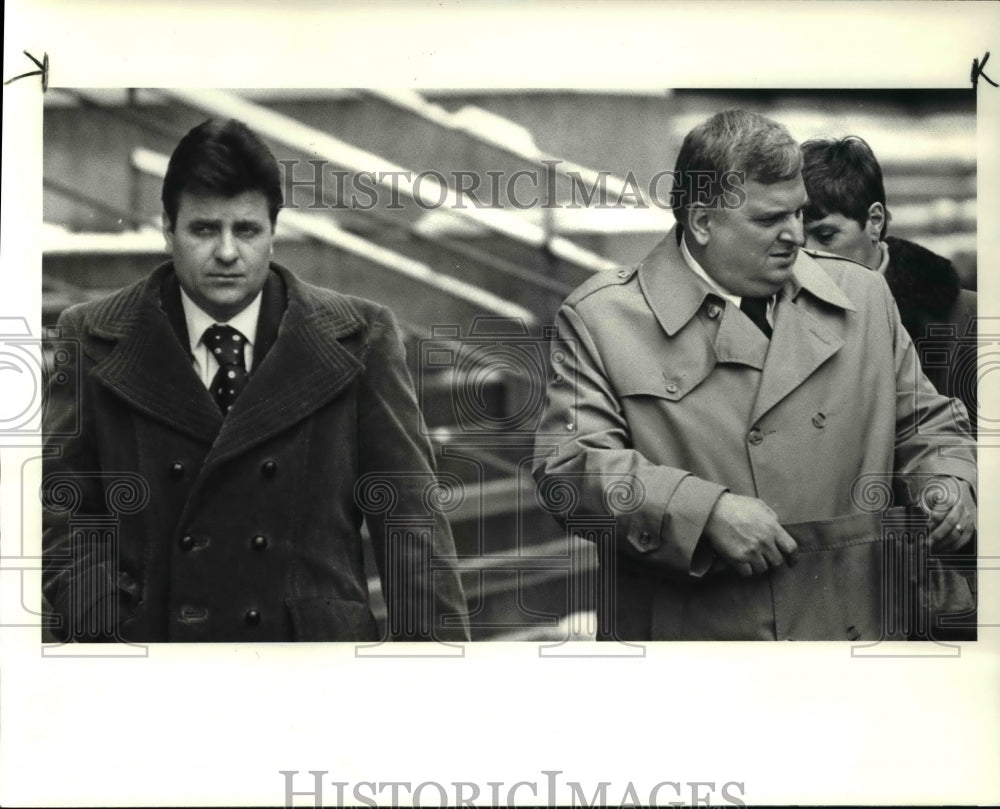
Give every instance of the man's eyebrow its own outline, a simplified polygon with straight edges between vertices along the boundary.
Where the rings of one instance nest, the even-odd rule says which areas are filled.
[[[776,207],[762,211],[750,217],[756,220],[762,220],[784,216],[790,213],[796,213],[803,210],[808,206],[809,201],[806,197],[800,204],[793,208]]]
[[[187,226],[192,227],[209,226],[207,225],[217,226],[221,224],[221,220],[217,219],[213,219],[205,217],[204,217],[190,219]]]

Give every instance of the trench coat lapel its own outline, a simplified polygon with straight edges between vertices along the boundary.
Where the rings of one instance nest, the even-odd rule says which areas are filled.
[[[855,307],[824,271],[807,255],[800,251],[791,279],[779,294],[774,313],[774,329],[751,417],[755,422],[801,385],[845,344],[839,333],[843,323],[843,310],[855,311]],[[831,305],[825,311],[816,304],[816,299]]]
[[[134,286],[129,295],[108,300],[92,314],[87,330],[94,337],[116,341],[114,348],[96,363],[92,373],[99,381],[134,408],[184,434],[210,444],[218,432],[222,416],[207,390],[193,370],[187,348],[182,345],[167,315],[159,305],[161,284],[171,268],[163,264],[141,284]]]
[[[346,298],[338,298],[335,303],[321,302],[312,296],[292,274],[276,265],[272,265],[285,283],[288,302],[275,339],[259,366],[254,368],[247,386],[223,422],[217,438],[205,462],[206,469],[248,450],[310,415],[337,395],[354,379],[364,364],[341,344],[341,339],[359,331],[360,320]]]
[[[697,340],[701,334],[704,345],[697,352],[693,343],[685,342],[684,349],[676,352],[679,358],[690,365],[698,365],[701,369],[689,368],[689,372],[697,373],[702,379],[717,362],[737,363],[762,370],[768,349],[768,339],[737,308],[716,295],[708,285],[688,268],[679,249],[676,237],[671,233],[650,253],[638,267],[639,280],[648,303],[666,334],[673,338],[695,317],[707,297],[711,297],[722,310],[718,332],[713,340],[707,331],[688,329],[679,337],[687,341]]]
[[[688,344],[680,354],[690,363],[701,365],[702,376],[717,362],[738,363],[762,372],[755,403],[752,409],[752,419],[756,421],[801,385],[842,347],[843,310],[855,311],[855,307],[828,275],[810,256],[801,250],[791,277],[779,295],[774,316],[774,330],[770,341],[733,305],[718,299],[718,305],[725,306],[714,342],[705,331],[703,352]],[[650,306],[667,335],[696,338],[698,331],[689,329],[678,335],[713,292],[684,262],[675,235],[671,232],[638,267],[639,281]]]

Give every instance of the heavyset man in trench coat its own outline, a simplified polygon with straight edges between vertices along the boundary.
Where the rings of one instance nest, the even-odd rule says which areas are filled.
[[[466,608],[448,524],[434,509],[435,470],[394,317],[378,304],[306,284],[270,260],[274,226],[281,200],[280,175],[272,154],[241,122],[208,121],[189,132],[174,151],[164,183],[164,235],[174,258],[143,280],[105,299],[69,308],[60,318],[61,338],[79,342],[79,367],[67,376],[79,384],[53,384],[44,423],[52,453],[45,465],[44,589],[61,623],[55,635],[66,640],[189,641],[378,641],[363,562],[361,526],[367,520],[394,639],[468,640]],[[210,357],[192,322],[238,322],[260,304],[242,334],[251,344],[249,379],[231,406],[214,400]],[[113,512],[119,516],[116,531],[95,534],[86,528]]]
[[[883,636],[883,544],[878,511],[895,494],[924,509],[934,550],[948,551],[968,542],[976,528],[974,444],[961,405],[939,395],[923,375],[883,278],[846,259],[800,250],[805,193],[798,145],[782,127],[756,114],[727,110],[690,132],[678,156],[674,205],[678,226],[637,267],[592,278],[571,294],[559,311],[546,413],[536,441],[535,475],[541,496],[567,525],[598,541],[603,587],[597,596],[600,639],[877,639]],[[740,306],[759,301],[758,324]]]

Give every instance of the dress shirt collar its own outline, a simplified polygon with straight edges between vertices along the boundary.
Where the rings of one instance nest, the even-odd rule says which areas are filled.
[[[227,321],[218,321],[203,311],[188,295],[181,286],[181,300],[186,322],[190,344],[190,350],[193,356],[202,342],[204,333],[208,328],[217,323],[231,326],[240,332],[246,340],[248,345],[253,346],[262,299],[262,292],[258,294],[250,304],[234,317]]]
[[[687,267],[709,285],[713,291],[739,308],[742,297],[734,294],[727,291],[713,279],[709,275],[695,258],[691,254],[686,243],[686,239],[682,238],[680,242],[680,251],[683,259]]]

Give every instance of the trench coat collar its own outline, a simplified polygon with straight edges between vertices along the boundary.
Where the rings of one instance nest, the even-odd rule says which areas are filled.
[[[717,293],[687,267],[680,250],[675,227],[638,266],[637,270],[641,287],[661,325],[668,335],[673,336],[691,320],[709,295],[717,297]],[[857,309],[830,277],[810,255],[800,250],[790,278],[781,292],[794,302],[803,290],[832,305],[851,312]]]
[[[184,434],[212,445],[205,465],[229,458],[259,443],[314,411],[347,385],[363,366],[339,341],[358,330],[362,322],[347,297],[331,292],[321,296],[284,268],[272,262],[271,269],[287,292],[287,307],[278,316],[277,338],[265,338],[265,357],[255,364],[247,386],[225,421],[210,394],[192,369],[190,355],[161,303],[161,288],[174,272],[171,261],[160,266],[143,281],[93,305],[84,328],[92,336],[116,342],[113,348],[97,362],[92,372],[99,381],[132,406]]]
[[[833,280],[813,258],[800,250],[790,278],[779,293],[774,313],[774,333],[769,341],[746,318],[736,317],[734,307],[726,306],[712,349],[715,362],[737,362],[762,371],[756,399],[752,409],[752,418],[756,421],[799,386],[844,345],[836,325],[821,314],[814,301],[818,300],[838,310],[855,311],[855,307]],[[708,285],[688,268],[682,257],[675,233],[670,233],[637,267],[639,282],[648,303],[667,335],[674,337],[690,322],[709,296],[723,302]]]

